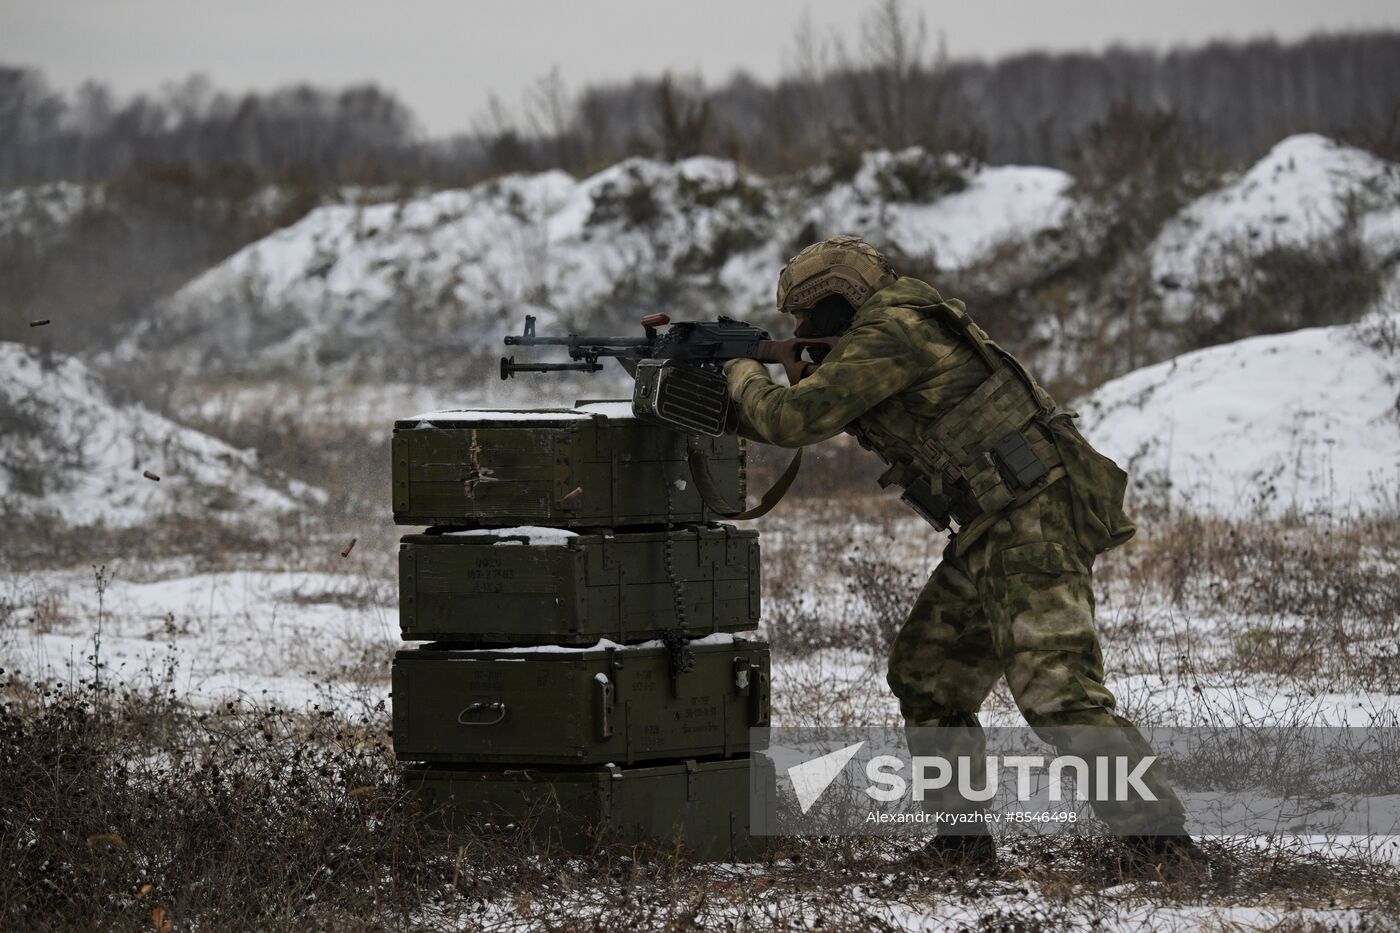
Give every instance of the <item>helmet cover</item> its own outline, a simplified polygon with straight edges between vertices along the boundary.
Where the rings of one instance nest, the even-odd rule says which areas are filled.
[[[824,297],[834,294],[840,295],[857,309],[876,292],[892,284],[897,278],[888,259],[859,236],[839,235],[808,246],[787,262],[780,274],[777,293],[777,308],[784,313],[810,308]]]

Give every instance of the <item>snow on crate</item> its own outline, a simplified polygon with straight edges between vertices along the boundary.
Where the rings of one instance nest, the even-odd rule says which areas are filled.
[[[493,543],[499,545],[526,544],[532,546],[560,546],[569,544],[569,539],[577,537],[579,533],[566,529],[541,526],[519,526],[506,528],[472,529],[447,532],[447,536],[481,536],[502,539]]]
[[[77,526],[101,522],[120,527],[136,526],[161,515],[183,510],[190,514],[262,512],[282,512],[324,497],[323,492],[293,481],[281,481],[259,469],[256,455],[175,423],[139,405],[117,402],[102,381],[77,359],[59,357],[48,361],[30,347],[0,342],[0,505],[22,514],[53,514]]]
[[[403,423],[416,422],[416,426],[424,428],[440,425],[473,423],[524,422],[550,422],[587,420],[596,416],[602,416],[612,420],[636,420],[631,401],[623,400],[603,400],[577,403],[573,408],[547,407],[521,409],[452,409],[424,412],[402,419]]]
[[[1135,497],[1158,504],[1223,515],[1353,514],[1395,509],[1400,493],[1400,362],[1394,343],[1371,338],[1387,328],[1377,313],[1360,324],[1309,329],[1248,339],[1191,353],[1111,380],[1076,406],[1084,416],[1084,432],[1095,445],[1129,471]]]
[[[652,650],[667,647],[666,641],[655,639],[627,645],[621,644],[603,637],[593,645],[579,646],[557,645],[550,644],[517,646],[479,650],[477,654],[490,657],[526,654],[574,654],[604,650],[614,650],[620,652],[632,652]],[[747,640],[742,636],[736,636],[731,633],[714,633],[687,641],[690,647],[702,647],[733,644]]]
[[[449,409],[419,413],[403,420],[407,422],[417,422],[418,427],[428,427],[439,424],[452,424],[498,422],[554,422],[572,420],[587,420],[588,414],[573,409],[557,408],[538,408],[534,409]]]

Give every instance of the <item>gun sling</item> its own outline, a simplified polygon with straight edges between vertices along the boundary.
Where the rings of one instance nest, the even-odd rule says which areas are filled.
[[[736,508],[725,500],[711,474],[705,457],[692,437],[687,442],[687,461],[698,491],[706,506],[721,517],[733,520],[746,520],[758,518],[768,513],[784,496],[799,472],[804,447],[798,449],[781,475],[769,490],[763,494],[758,505],[750,509]]]

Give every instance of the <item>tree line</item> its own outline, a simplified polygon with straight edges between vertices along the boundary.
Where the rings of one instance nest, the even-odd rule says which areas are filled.
[[[448,139],[426,139],[407,104],[375,84],[332,90],[300,85],[263,93],[231,94],[196,76],[155,93],[121,100],[93,81],[68,94],[53,90],[37,71],[0,66],[0,185],[10,186],[62,179],[97,183],[157,165],[207,178],[228,176],[260,182],[465,184],[504,172],[558,167],[581,174],[636,154],[674,160],[699,153],[729,157],[765,174],[847,162],[867,148],[921,145],[936,151],[958,151],[986,161],[1072,167],[1086,135],[1122,104],[1173,114],[1187,142],[1218,163],[1235,164],[1254,158],[1283,136],[1306,129],[1328,133],[1393,156],[1400,151],[1400,31],[1319,35],[1289,44],[1265,39],[1166,50],[1113,48],[1097,53],[1030,52],[989,61],[955,59],[898,0],[881,0],[854,36],[822,35],[808,25],[796,30],[785,75],[768,84],[741,73],[716,87],[673,74],[571,90],[556,70],[538,80],[513,107],[493,98],[470,132]]]

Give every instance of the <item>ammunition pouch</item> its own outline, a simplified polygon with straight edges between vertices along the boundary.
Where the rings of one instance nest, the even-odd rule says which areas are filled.
[[[882,489],[894,485],[902,489],[901,500],[937,530],[944,531],[955,525],[965,524],[970,518],[957,499],[942,488],[941,477],[929,475],[911,463],[901,462],[892,465],[877,479]]]
[[[882,436],[877,426],[861,426],[853,431],[864,446],[879,449],[892,465],[880,479],[881,486],[898,485],[904,489],[901,499],[940,531],[952,528],[955,533],[983,516],[1003,513],[1032,499],[1040,490],[1066,473],[1055,439],[1051,423],[1072,413],[1061,411],[1014,357],[999,348],[968,317],[959,302],[951,301],[926,309],[944,314],[944,323],[969,342],[991,371],[982,383],[930,425],[912,446],[907,438]]]

